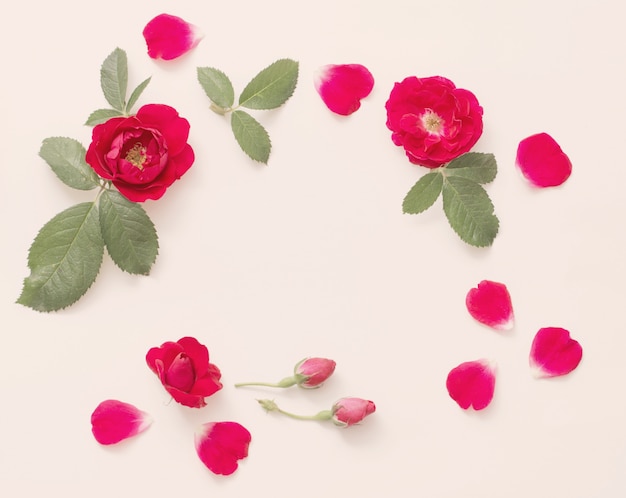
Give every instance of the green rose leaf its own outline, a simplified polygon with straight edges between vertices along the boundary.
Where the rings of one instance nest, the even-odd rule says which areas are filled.
[[[40,149],[39,154],[48,164],[60,180],[70,187],[81,190],[89,190],[99,186],[99,178],[93,170],[85,161],[86,150],[79,142],[73,139],[64,137],[51,137],[44,140]]]
[[[271,142],[268,134],[261,124],[257,122],[254,118],[244,111],[237,110],[232,112],[231,117],[231,127],[237,141],[244,152],[251,158],[256,161],[266,164],[268,160],[271,149]]]
[[[454,176],[461,177],[483,184],[491,182],[495,179],[497,172],[497,165],[494,154],[488,153],[468,152],[453,160],[444,167],[446,176]]]
[[[289,99],[293,93],[297,84],[298,74],[298,62],[290,59],[280,59],[264,69],[251,80],[240,95],[239,101],[239,105],[251,109],[271,109],[279,107]]]
[[[443,175],[439,172],[430,172],[423,176],[411,189],[404,198],[403,205],[403,212],[409,214],[417,214],[422,212],[432,206],[439,196],[443,187]]]
[[[494,213],[494,207],[487,193],[481,185],[471,180],[458,176],[452,176],[444,178],[443,193],[443,208],[451,226],[463,241],[471,245],[479,247],[491,246],[497,234],[500,223]]]
[[[156,230],[152,222],[141,205],[129,201],[116,191],[104,191],[100,197],[99,205],[100,225],[105,244],[108,252],[112,259],[122,270],[132,274],[142,274],[147,275],[158,254],[158,242]]]
[[[231,82],[225,73],[217,69],[209,67],[197,67],[197,75],[198,81],[208,97],[212,102],[224,110],[232,107],[234,103],[234,90]]]
[[[125,107],[126,113],[130,113],[133,107],[151,80],[151,76],[138,85],[132,92],[130,97]]]
[[[128,76],[127,56],[123,50],[116,48],[105,60],[101,67],[101,87],[107,102],[111,105],[113,109],[123,112],[125,111],[125,100],[127,88]]]
[[[42,227],[29,250],[28,263],[31,273],[24,281],[23,290],[17,302],[38,311],[55,311],[66,307],[77,301],[89,288],[97,276],[103,259],[104,245],[100,228],[97,204],[90,202],[75,205],[58,214]]]
[[[120,111],[112,109],[98,109],[90,114],[90,115],[84,125],[90,126],[94,126],[103,123],[107,121],[111,118],[116,117],[123,116],[123,113]]]

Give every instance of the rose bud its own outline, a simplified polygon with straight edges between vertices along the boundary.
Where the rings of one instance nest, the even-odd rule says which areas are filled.
[[[250,386],[259,386],[283,388],[290,387],[294,385],[304,388],[316,388],[321,386],[333,373],[336,366],[336,362],[330,359],[313,357],[315,358],[306,358],[297,363],[294,368],[294,375],[287,377],[276,383],[254,382],[248,382],[235,384],[235,387]]]
[[[196,408],[206,406],[205,398],[213,394],[222,388],[220,371],[217,366],[210,363],[208,349],[194,338],[190,337],[185,337],[176,342],[166,342],[159,347],[151,348],[146,355],[146,360],[150,368],[159,378],[164,387],[174,400],[183,405]]]
[[[330,410],[323,410],[314,415],[298,415],[283,410],[272,400],[264,399],[256,401],[268,412],[277,412],[289,417],[300,420],[330,420],[338,426],[347,427],[354,425],[360,422],[367,416],[375,412],[376,408],[374,402],[359,398],[348,397],[342,398],[335,403]]]

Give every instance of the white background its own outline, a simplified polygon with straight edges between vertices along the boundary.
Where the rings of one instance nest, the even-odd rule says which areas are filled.
[[[1,222],[0,495],[8,497],[202,496],[361,497],[612,498],[626,496],[626,441],[624,281],[625,87],[623,8],[617,0],[450,1],[261,1],[59,1],[14,2],[2,21],[1,144],[2,157]],[[149,278],[123,274],[106,255],[100,275],[85,297],[66,311],[43,315],[15,303],[27,274],[26,253],[39,228],[57,212],[96,195],[66,188],[37,155],[43,138],[66,135],[89,145],[90,129],[82,124],[92,110],[107,106],[99,87],[99,65],[116,46],[128,52],[130,87],[151,75],[153,80],[138,103],[167,103],[190,121],[196,164],[158,201],[144,204],[160,236],[160,254]],[[445,76],[476,94],[484,109],[484,134],[473,150],[495,153],[500,172],[488,189],[502,226],[491,249],[466,246],[447,225],[440,203],[419,216],[402,215],[401,199],[426,170],[410,164],[390,139],[384,106],[393,84],[407,76]],[[300,61],[299,83],[292,100],[276,111],[255,114],[272,136],[273,148],[268,167],[249,161],[234,141],[227,121],[213,113],[196,79],[196,66],[215,66],[229,75],[238,93],[261,68],[284,56]],[[143,358],[150,347],[191,334],[209,347],[212,361],[222,369],[224,386],[200,411],[172,403]],[[220,420],[237,420],[253,433],[249,456],[228,478],[213,476],[194,454],[193,432],[200,423]],[[347,118],[331,114],[312,87],[315,70],[327,63],[362,63],[372,71],[377,84],[358,112]],[[527,135],[550,132],[573,161],[573,175],[560,189],[531,189],[514,165],[517,143]],[[527,357],[534,332],[543,326],[567,327],[584,348],[583,362],[570,376],[549,380],[532,378]],[[196,49],[178,61],[166,63],[149,60],[141,31],[149,19],[162,12],[178,15],[202,28],[206,36]],[[114,447],[100,447],[91,436],[89,418],[97,403],[109,397],[127,401],[152,414],[155,424],[145,433]],[[499,365],[494,401],[484,412],[464,412],[448,397],[445,376],[458,362],[489,358]],[[517,324],[511,332],[497,333],[473,321],[464,306],[465,293],[484,278],[506,283],[513,298]],[[263,412],[254,399],[268,396],[295,413],[316,413],[345,395],[374,399],[378,411],[359,426],[342,430],[329,423],[296,421]],[[337,360],[336,375],[319,391],[234,389],[236,381],[281,379],[304,356],[324,356]]]

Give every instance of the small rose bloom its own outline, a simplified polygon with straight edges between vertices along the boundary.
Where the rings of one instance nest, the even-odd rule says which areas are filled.
[[[481,136],[483,129],[483,110],[474,94],[467,90],[456,87],[452,81],[440,76],[421,78],[411,76],[395,84],[386,103],[387,117],[387,126],[392,132],[392,140],[395,145],[403,147],[410,162],[430,168],[436,168],[447,163],[471,149]]]
[[[160,14],[147,23],[143,31],[143,35],[147,44],[148,54],[151,58],[156,59],[171,60],[180,57],[198,45],[203,36],[197,27],[185,21],[179,17],[167,14]]]
[[[164,387],[174,400],[183,405],[195,408],[206,406],[205,398],[213,394],[222,388],[220,371],[217,366],[210,363],[208,349],[194,338],[185,336],[176,342],[165,342],[159,347],[151,348],[146,355],[146,360],[149,367],[159,378]]]
[[[91,416],[92,432],[96,440],[103,445],[112,445],[145,431],[152,424],[152,419],[147,413],[140,410],[133,405],[116,400],[105,400],[98,405]]]
[[[190,127],[188,121],[180,116],[176,110],[166,105],[150,104],[140,108],[135,116],[125,117],[115,117],[94,127],[92,134],[92,140],[85,157],[86,161],[100,177],[110,180],[123,196],[134,202],[142,202],[148,199],[159,199],[172,184],[177,180],[190,168],[194,161],[194,153],[187,141]]]
[[[336,366],[336,362],[330,359],[322,358],[306,358],[298,363],[294,369],[294,374],[298,380],[297,384],[301,387],[306,388],[316,388],[321,386],[333,373]]]
[[[367,416],[375,412],[376,408],[374,402],[359,398],[347,397],[339,400],[332,406],[332,419],[335,424],[340,426],[347,427],[351,426],[360,422]]]
[[[238,461],[248,456],[248,450],[251,439],[251,434],[246,428],[235,422],[210,422],[202,425],[195,434],[195,445],[198,456],[207,468],[216,474],[225,475],[231,475],[238,467]]]

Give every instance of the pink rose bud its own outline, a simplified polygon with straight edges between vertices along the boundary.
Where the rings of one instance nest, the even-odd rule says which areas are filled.
[[[367,416],[375,412],[376,408],[374,402],[364,399],[347,397],[340,399],[333,405],[332,412],[332,420],[337,425],[347,427],[359,423]]]
[[[319,421],[332,420],[337,426],[348,427],[357,424],[369,415],[375,412],[376,408],[374,402],[364,399],[348,397],[338,400],[330,410],[323,410],[314,415],[300,415],[288,412],[280,408],[275,401],[267,399],[257,400],[261,407],[268,412],[276,412],[295,419],[302,420],[315,420]]]
[[[306,358],[298,363],[294,369],[294,374],[297,379],[297,383],[300,387],[307,388],[316,388],[321,386],[333,373],[336,366],[336,362],[330,359],[322,358]]]
[[[335,369],[336,363],[332,360],[324,358],[305,358],[296,364],[294,368],[294,374],[275,383],[259,382],[247,382],[235,384],[235,387],[250,386],[261,386],[268,387],[285,388],[297,385],[303,388],[315,388],[319,387],[331,376]]]

